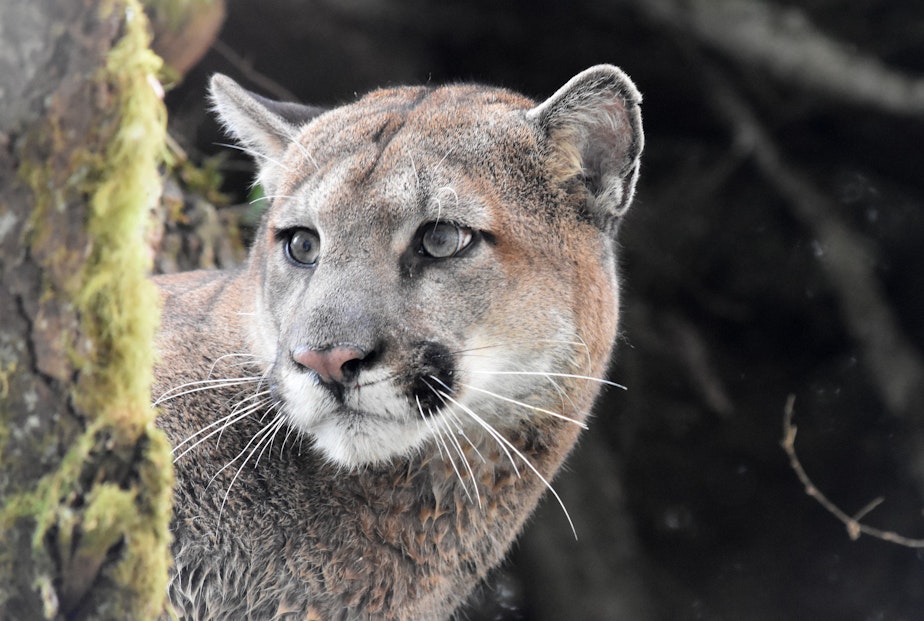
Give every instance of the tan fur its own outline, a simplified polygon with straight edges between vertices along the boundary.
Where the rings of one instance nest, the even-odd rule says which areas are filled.
[[[182,618],[426,619],[447,619],[505,553],[577,438],[596,396],[606,367],[617,328],[618,302],[614,230],[632,198],[642,143],[638,92],[616,67],[598,66],[581,73],[540,106],[510,91],[470,85],[377,91],[348,106],[325,113],[256,97],[220,75],[212,82],[216,108],[231,133],[255,155],[270,203],[247,267],[235,272],[202,272],[157,278],[164,305],[156,392],[162,392],[160,424],[178,448],[172,607]],[[437,222],[462,226],[472,245],[451,258],[428,258],[420,237]],[[308,230],[321,241],[317,262],[308,266],[287,259],[286,245],[294,230]]]

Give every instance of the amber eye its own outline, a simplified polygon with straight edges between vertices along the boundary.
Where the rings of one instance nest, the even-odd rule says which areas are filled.
[[[438,259],[452,257],[468,246],[473,238],[472,230],[449,222],[432,222],[427,224],[422,228],[418,252],[422,255]]]
[[[285,245],[285,252],[287,257],[296,264],[304,266],[313,266],[317,263],[320,251],[320,239],[316,232],[305,228],[298,228],[291,230],[286,238]]]

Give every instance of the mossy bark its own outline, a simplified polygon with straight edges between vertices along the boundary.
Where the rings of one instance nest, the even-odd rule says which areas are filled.
[[[172,472],[167,443],[153,425],[150,391],[158,297],[146,277],[150,259],[145,236],[150,207],[160,194],[157,167],[163,148],[165,113],[157,92],[158,59],[148,48],[147,22],[138,0],[0,2],[0,140],[0,414],[0,619],[156,619],[163,607],[169,560],[169,525]]]

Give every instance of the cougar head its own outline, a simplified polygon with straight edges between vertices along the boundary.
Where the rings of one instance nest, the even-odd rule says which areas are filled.
[[[267,100],[216,74],[210,88],[219,118],[255,160],[268,204],[247,267],[258,291],[249,316],[253,351],[267,366],[272,385],[289,425],[309,436],[328,459],[349,468],[385,461],[423,447],[444,429],[484,438],[521,424],[547,425],[563,416],[582,422],[597,392],[597,385],[582,378],[603,375],[617,327],[618,292],[613,233],[633,196],[643,141],[637,90],[618,68],[601,65],[580,73],[541,105],[506,90],[472,85],[381,90],[332,111]]]

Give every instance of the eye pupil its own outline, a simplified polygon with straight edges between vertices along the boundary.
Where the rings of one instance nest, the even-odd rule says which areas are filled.
[[[422,233],[420,244],[420,253],[431,258],[445,258],[452,257],[466,247],[473,237],[470,230],[451,223],[441,222],[428,224]]]
[[[317,234],[309,229],[300,228],[293,230],[288,238],[285,248],[287,256],[294,262],[301,265],[312,266],[317,263],[318,258],[320,251],[320,240]]]

